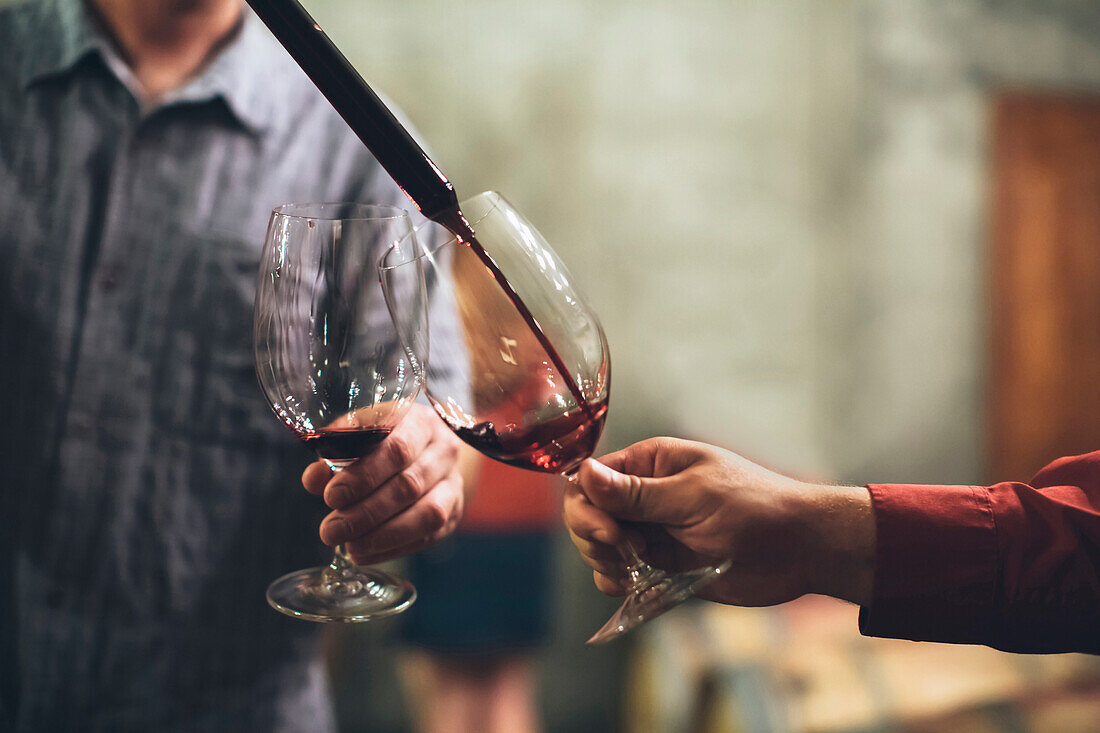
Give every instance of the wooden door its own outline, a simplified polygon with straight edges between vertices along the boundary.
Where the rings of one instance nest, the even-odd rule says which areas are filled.
[[[1035,471],[1057,456],[1100,450],[1100,98],[1015,94],[1003,97],[995,106],[992,151],[993,203],[991,273],[990,466],[993,480],[1027,480]]]

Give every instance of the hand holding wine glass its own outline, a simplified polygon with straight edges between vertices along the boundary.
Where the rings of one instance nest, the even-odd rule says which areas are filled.
[[[402,421],[378,448],[335,474],[323,460],[309,465],[303,474],[303,484],[308,491],[323,498],[332,511],[320,524],[321,540],[331,546],[343,545],[346,552],[358,565],[377,563],[412,553],[438,542],[453,531],[463,513],[463,480],[457,459],[461,444],[427,405],[414,404]]]
[[[263,390],[281,421],[320,456],[330,474],[353,470],[331,493],[340,510],[321,531],[333,543],[359,541],[380,522],[390,521],[389,550],[413,543],[445,529],[451,515],[461,512],[461,498],[455,507],[454,449],[421,419],[404,426],[420,387],[398,332],[417,325],[395,324],[383,298],[376,268],[377,258],[390,244],[411,232],[409,216],[399,208],[350,204],[287,204],[272,212],[261,263],[254,318],[256,370]],[[416,597],[410,583],[377,569],[356,567],[338,550],[329,566],[290,573],[268,587],[268,603],[286,614],[315,621],[359,621],[403,611]],[[434,494],[440,512],[410,510],[427,494]],[[363,514],[362,498],[372,492],[382,494]],[[420,298],[421,291],[409,291],[403,297]],[[309,469],[307,477],[316,477],[318,469]]]
[[[868,600],[872,568],[873,524],[862,520],[871,515],[866,489],[808,483],[778,474],[734,453],[707,444],[671,438],[653,438],[583,464],[576,483],[568,488],[563,517],[576,547],[592,570],[597,587],[606,593],[622,596],[629,586],[616,546],[628,531],[657,566],[672,570],[695,568],[725,557],[737,560],[719,579],[697,591],[700,597],[719,602],[751,606],[772,605],[792,600],[806,593],[822,593],[861,603]],[[630,522],[631,530],[624,530],[621,521]]]

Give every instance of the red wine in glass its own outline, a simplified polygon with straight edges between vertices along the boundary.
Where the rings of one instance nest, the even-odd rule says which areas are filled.
[[[597,404],[589,404],[588,409],[561,416],[527,427],[498,428],[492,421],[485,420],[470,427],[451,424],[452,430],[465,442],[484,454],[501,462],[518,468],[554,474],[561,474],[566,467],[576,466],[593,453],[601,433],[607,410],[607,401]]]
[[[343,464],[347,465],[372,451],[392,432],[392,428],[371,428],[350,427],[342,428],[323,429],[298,435],[299,439],[306,445],[315,451],[317,455],[333,464]]]

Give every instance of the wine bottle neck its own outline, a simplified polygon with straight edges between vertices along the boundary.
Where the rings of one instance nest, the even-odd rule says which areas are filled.
[[[341,53],[297,0],[246,0],[258,16],[400,187],[427,217],[434,219],[438,213],[458,208],[457,198],[452,185],[407,130]]]

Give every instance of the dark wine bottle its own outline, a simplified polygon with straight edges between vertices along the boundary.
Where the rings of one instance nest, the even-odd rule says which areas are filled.
[[[451,219],[460,208],[453,186],[415,140],[337,48],[297,0],[247,0],[249,5],[396,182],[426,217],[438,221],[441,214]]]

